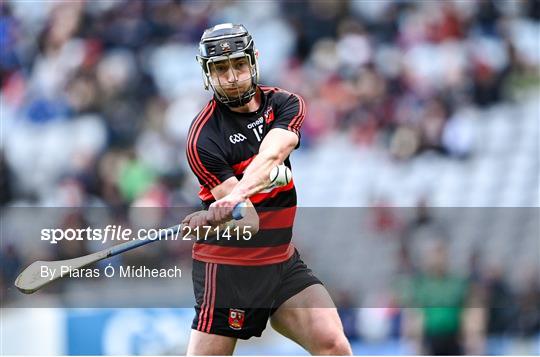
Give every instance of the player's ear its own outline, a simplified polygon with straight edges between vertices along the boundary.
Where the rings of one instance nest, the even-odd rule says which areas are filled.
[[[255,49],[254,53],[255,52],[256,59],[260,58],[259,57],[259,53],[258,49]]]

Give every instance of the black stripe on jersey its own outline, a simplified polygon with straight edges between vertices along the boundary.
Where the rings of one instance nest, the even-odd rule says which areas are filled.
[[[257,208],[261,207],[270,208],[283,208],[292,207],[296,205],[297,200],[296,191],[294,187],[292,189],[285,191],[280,192],[275,196],[269,199],[260,202],[253,205]]]
[[[270,229],[261,230],[249,240],[242,240],[242,230],[239,231],[239,240],[237,240],[237,235],[235,231],[231,229],[231,236],[229,239],[221,237],[218,241],[217,237],[208,238],[207,240],[194,241],[198,244],[209,244],[221,246],[236,247],[243,247],[248,248],[277,246],[291,242],[293,227],[288,228]]]

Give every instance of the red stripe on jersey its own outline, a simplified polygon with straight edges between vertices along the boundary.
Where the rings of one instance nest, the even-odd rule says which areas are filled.
[[[243,173],[247,167],[253,160],[257,155],[258,154],[256,154],[251,157],[243,161],[232,166],[233,171],[235,175],[243,174]]]
[[[215,187],[220,184],[220,180],[214,175],[208,171],[201,161],[196,147],[198,138],[202,129],[204,125],[210,118],[216,106],[215,100],[211,100],[212,105],[211,107],[204,116],[199,116],[195,121],[191,134],[191,138],[188,137],[188,149],[192,156],[192,162],[194,169],[196,168],[200,174],[200,176],[205,183],[209,186]]]
[[[187,156],[189,164],[196,176],[201,178],[206,184],[208,184],[202,172],[195,162],[193,152],[191,148],[192,141],[193,139],[193,135],[197,128],[200,123],[201,118],[204,118],[209,112],[212,106],[212,101],[210,101],[201,112],[195,119],[192,124],[190,130],[188,134],[187,143]]]
[[[268,192],[260,192],[253,195],[249,198],[252,203],[256,204],[276,196],[281,192],[287,191],[293,189],[294,187],[294,183],[292,179],[287,185],[279,187],[274,188],[272,191]]]
[[[212,263],[251,266],[265,265],[279,263],[289,259],[294,253],[294,247],[292,243],[288,243],[277,246],[269,247],[253,247],[249,248],[229,247],[210,244],[205,244],[195,243],[193,247],[193,258],[200,261]]]
[[[261,90],[266,93],[270,93],[281,90],[277,87],[266,86],[260,85]]]
[[[212,264],[213,266],[213,270],[211,284],[211,300],[210,311],[209,309],[210,314],[209,321],[206,330],[207,333],[210,333],[211,326],[212,326],[213,319],[213,315],[216,297],[216,282],[217,266],[216,264]]]
[[[219,179],[213,174],[209,172],[203,164],[199,156],[197,149],[197,141],[199,137],[201,131],[205,124],[211,117],[216,107],[216,102],[214,99],[212,102],[212,106],[208,113],[205,117],[200,120],[200,124],[192,139],[193,140],[191,149],[195,156],[195,163],[199,165],[199,169],[203,171],[203,175],[207,174],[208,180],[209,178],[210,185],[216,186],[221,183]]]
[[[203,201],[213,200],[215,199],[212,193],[211,194],[211,190],[206,187],[201,185],[200,188],[199,194],[198,194],[200,199]]]
[[[202,321],[205,319],[206,313],[206,309],[208,301],[209,287],[210,278],[209,269],[209,265],[211,264],[205,264],[205,285],[203,301],[199,314],[197,329],[198,330],[202,331],[204,328],[205,323]]]
[[[289,130],[296,132],[298,132],[300,127],[302,124],[304,120],[305,116],[305,104],[303,99],[299,96],[295,94],[292,94],[298,99],[299,103],[299,109],[298,113],[291,121],[288,126]]]
[[[296,206],[291,207],[273,211],[261,212],[259,214],[259,229],[274,229],[291,228],[294,222],[296,210]]]
[[[250,158],[232,166],[233,171],[235,175],[243,174],[243,173],[247,167],[252,161],[255,158],[256,154],[251,157]],[[213,200],[214,198],[213,193],[212,195],[211,190],[204,186],[201,186],[200,189],[199,194],[198,194],[200,199],[204,201]]]

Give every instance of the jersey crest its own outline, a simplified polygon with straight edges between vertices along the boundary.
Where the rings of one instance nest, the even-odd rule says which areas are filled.
[[[229,316],[228,320],[229,326],[231,329],[238,330],[242,329],[244,322],[245,316],[245,312],[244,310],[236,309],[229,309]]]

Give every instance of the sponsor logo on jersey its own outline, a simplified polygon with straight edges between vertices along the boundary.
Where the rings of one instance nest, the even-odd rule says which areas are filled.
[[[236,133],[236,134],[231,135],[230,134],[229,139],[232,144],[235,144],[243,141],[247,139],[247,137],[240,133]]]
[[[258,125],[262,124],[263,122],[263,117],[259,117],[256,121],[249,123],[247,126],[248,129],[252,129],[256,127]]]
[[[245,316],[245,312],[244,310],[234,309],[229,309],[229,316],[228,320],[229,326],[231,329],[238,330],[242,329],[244,322]]]

